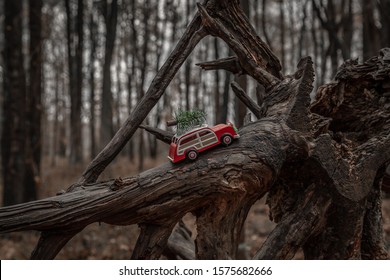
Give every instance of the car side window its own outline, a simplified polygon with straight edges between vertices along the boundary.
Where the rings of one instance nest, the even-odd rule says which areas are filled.
[[[216,134],[212,131],[208,129],[207,129],[199,132],[199,137],[201,141],[203,147],[206,147],[210,145],[214,144],[219,141],[218,140]]]
[[[201,137],[212,133],[208,130],[204,130],[204,131],[199,132],[199,136]]]
[[[182,145],[187,143],[191,141],[196,139],[196,137],[197,139],[196,134],[194,134],[181,140],[180,143]]]

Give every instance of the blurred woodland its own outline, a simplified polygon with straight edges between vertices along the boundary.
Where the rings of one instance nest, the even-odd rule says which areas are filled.
[[[3,207],[52,195],[73,182],[85,165],[93,159],[109,141],[146,92],[152,80],[173,49],[197,10],[196,1],[188,0],[0,0],[0,90],[1,176],[0,187]],[[317,87],[331,81],[342,63],[350,59],[362,62],[377,54],[381,48],[390,47],[390,0],[241,0],[241,6],[258,34],[280,60],[284,74],[293,73],[300,58],[311,55],[314,65],[315,77],[313,95]],[[209,124],[223,123],[231,119],[239,129],[244,123],[249,109],[232,93],[230,83],[235,80],[252,98],[256,99],[256,81],[245,75],[235,75],[227,71],[204,71],[195,64],[234,55],[225,43],[217,37],[209,36],[200,42],[167,88],[163,96],[145,120],[144,124],[166,130],[173,130],[165,125],[179,108],[189,110],[195,108],[205,110]],[[168,149],[151,134],[139,129],[104,176],[109,177],[131,175],[166,161]],[[111,253],[91,255],[72,252],[74,258],[110,258]],[[261,204],[254,209],[265,216],[268,210]],[[385,218],[385,231],[390,235],[390,217]],[[10,253],[7,257],[22,258],[25,256]],[[384,215],[389,215],[390,207],[385,205]],[[252,227],[247,234],[249,239],[254,231]],[[119,249],[127,252],[129,247]],[[86,240],[79,240],[80,245]]]

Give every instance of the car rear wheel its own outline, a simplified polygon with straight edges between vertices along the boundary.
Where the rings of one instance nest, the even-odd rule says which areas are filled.
[[[186,153],[186,158],[191,161],[192,161],[196,160],[198,156],[198,152],[194,150],[191,150]]]
[[[223,135],[221,138],[221,142],[224,146],[228,146],[232,143],[233,139],[234,138],[230,135],[226,134],[227,135]]]

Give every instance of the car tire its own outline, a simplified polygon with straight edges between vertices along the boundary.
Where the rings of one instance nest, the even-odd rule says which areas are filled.
[[[231,135],[227,134],[226,134],[221,137],[221,141],[222,145],[227,146],[229,146],[233,141],[233,137]]]
[[[191,161],[195,161],[196,160],[198,156],[198,152],[195,150],[189,150],[186,154],[186,158]]]

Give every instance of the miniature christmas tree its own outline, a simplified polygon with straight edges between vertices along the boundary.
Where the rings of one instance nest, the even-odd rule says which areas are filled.
[[[167,125],[170,126],[176,125],[176,135],[180,136],[193,129],[202,125],[206,123],[206,114],[203,110],[195,109],[191,111],[186,111],[182,109],[179,109],[174,115],[174,120],[167,122]]]

